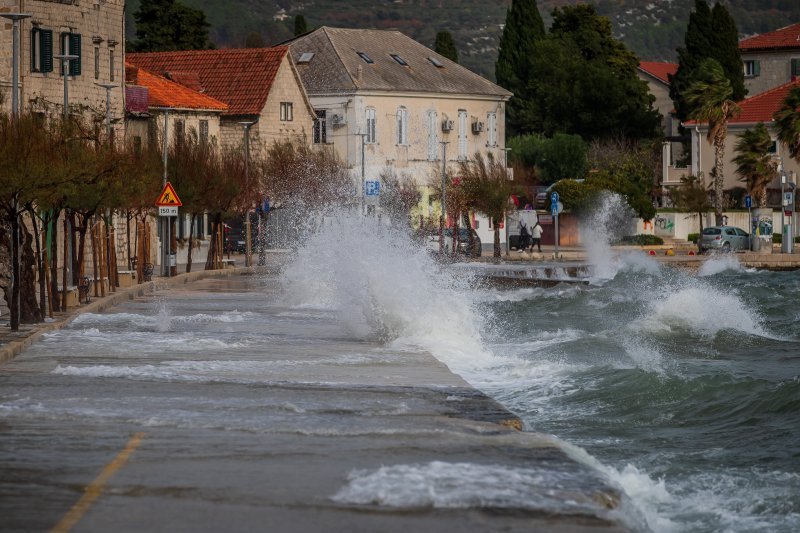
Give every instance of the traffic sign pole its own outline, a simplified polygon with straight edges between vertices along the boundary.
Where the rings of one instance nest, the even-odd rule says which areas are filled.
[[[750,226],[750,232],[748,232],[749,237],[748,242],[749,240],[749,250],[753,251],[753,240],[752,242],[753,227],[752,210],[751,212],[752,204],[752,197],[748,194],[745,198],[745,205],[748,210],[748,218]],[[702,236],[698,237],[702,239]]]
[[[559,211],[558,207],[559,201],[559,196],[557,192],[552,192],[551,197],[551,212],[554,216],[555,236],[555,249],[554,258],[558,260],[559,254]]]

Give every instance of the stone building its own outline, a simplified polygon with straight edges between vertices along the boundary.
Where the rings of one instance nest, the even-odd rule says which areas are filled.
[[[800,22],[766,33],[758,35],[742,40],[739,45],[742,59],[745,78],[745,85],[749,96],[754,96],[787,83],[796,79],[800,74]]]
[[[69,61],[68,76],[69,106],[75,111],[101,118],[105,116],[107,92],[97,84],[117,84],[116,88],[110,90],[111,114],[120,131],[124,107],[123,79],[124,75],[124,0],[108,0],[89,2],[74,0],[0,0],[0,13],[20,12],[32,15],[20,22],[20,103],[23,108],[46,113],[63,112],[64,83],[62,62],[54,57],[61,54],[78,55],[77,59]],[[0,19],[0,90],[4,95],[2,109],[10,112],[12,79],[12,23],[5,19]]]
[[[229,108],[220,116],[220,142],[222,146],[242,146],[244,128],[242,122],[251,122],[250,139],[252,150],[264,148],[279,140],[295,139],[310,143],[313,123],[313,111],[288,52],[288,47],[143,53],[128,54],[127,61],[148,71],[225,103]]]

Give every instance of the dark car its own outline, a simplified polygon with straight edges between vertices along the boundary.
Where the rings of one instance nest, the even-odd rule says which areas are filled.
[[[472,257],[480,257],[482,253],[482,243],[475,229],[459,228],[459,234],[457,252],[462,255],[468,255]],[[439,253],[439,236],[438,232],[428,233],[426,240],[426,246],[428,250]],[[453,234],[453,228],[446,228],[444,231],[444,245],[446,254],[452,254]],[[473,246],[471,252],[469,249],[469,232],[472,232]]]

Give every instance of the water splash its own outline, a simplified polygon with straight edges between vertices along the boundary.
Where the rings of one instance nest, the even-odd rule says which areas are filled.
[[[698,271],[698,276],[713,276],[726,271],[740,272],[745,270],[736,257],[732,255],[723,255],[725,256],[713,257],[705,261]]]

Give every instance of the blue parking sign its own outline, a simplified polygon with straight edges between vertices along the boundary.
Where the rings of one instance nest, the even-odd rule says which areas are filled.
[[[378,196],[380,193],[380,181],[365,181],[365,196]]]
[[[749,209],[752,207],[752,199],[750,195],[746,195],[748,196],[745,196],[745,206],[748,210]]]
[[[556,192],[552,192],[551,195],[551,204],[557,204],[559,200],[559,194]]]

